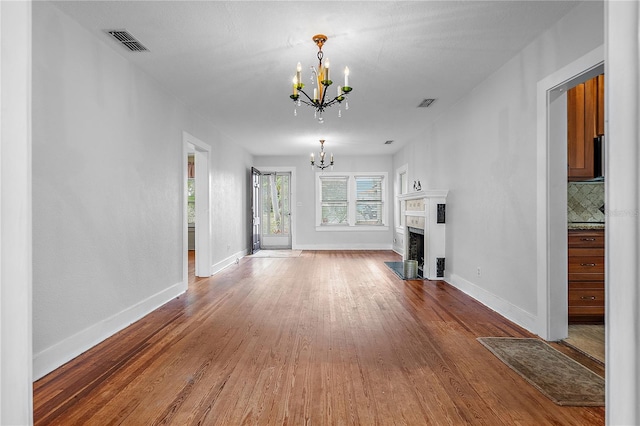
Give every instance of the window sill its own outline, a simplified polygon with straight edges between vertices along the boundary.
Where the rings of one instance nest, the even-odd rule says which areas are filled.
[[[375,232],[376,231],[380,232],[389,230],[389,226],[384,225],[374,226],[368,226],[364,225],[360,226],[352,225],[326,225],[324,226],[316,226],[316,231],[323,232],[359,232],[364,231],[368,232],[371,231]]]

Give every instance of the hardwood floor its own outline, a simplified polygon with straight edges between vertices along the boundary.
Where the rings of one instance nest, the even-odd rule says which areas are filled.
[[[605,362],[605,329],[604,324],[569,324],[568,329],[568,337],[564,339],[564,343],[572,346],[576,349],[583,352],[588,355],[603,363]]]
[[[563,407],[555,405],[478,343],[475,337],[488,336],[532,337],[528,333],[442,281],[401,281],[383,262],[401,260],[395,253],[387,251],[364,252],[304,251],[299,258],[245,258],[209,279],[191,279],[188,292],[33,384],[35,425],[132,425],[155,424],[189,425],[288,424],[387,425],[391,424],[580,425],[604,424],[604,407]],[[564,345],[553,345],[603,375],[602,367]]]

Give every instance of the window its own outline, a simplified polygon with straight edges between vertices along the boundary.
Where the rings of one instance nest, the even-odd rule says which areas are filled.
[[[382,209],[383,205],[382,192],[382,176],[373,176],[371,177],[355,177],[356,185],[356,225],[382,225]]]
[[[316,215],[316,230],[334,230],[338,231],[353,230],[385,230],[387,226],[386,183],[387,173],[348,173],[318,172],[316,176],[319,194],[317,198]]]
[[[330,177],[320,176],[321,186],[321,209],[322,225],[341,225],[348,224],[348,177],[342,176]]]
[[[408,179],[407,181],[408,166],[405,164],[396,170],[396,183],[395,187],[396,193],[396,199],[394,213],[395,211],[395,224],[397,231],[401,233],[404,232],[404,223],[405,219],[404,210],[404,204],[399,198],[399,196],[408,193]]]

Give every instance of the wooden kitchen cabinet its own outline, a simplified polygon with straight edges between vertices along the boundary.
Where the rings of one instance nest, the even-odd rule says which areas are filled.
[[[596,131],[596,135],[605,135],[605,87],[604,74],[602,74],[597,77],[597,110]]]
[[[594,137],[604,134],[604,75],[600,75],[584,82],[567,91],[567,143],[568,165],[568,180],[573,181],[590,179],[594,177]]]
[[[604,230],[569,230],[568,241],[568,317],[569,323],[603,323],[605,310],[604,281],[605,266],[604,239]]]

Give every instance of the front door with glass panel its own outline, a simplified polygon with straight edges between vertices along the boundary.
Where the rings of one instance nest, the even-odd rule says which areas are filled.
[[[261,218],[261,229],[262,233],[261,242],[261,248],[266,249],[291,249],[291,221],[290,190],[291,173],[287,172],[262,173],[261,180],[262,199],[261,202],[262,211]]]
[[[252,245],[251,254],[255,253],[260,250],[261,246],[260,238],[262,233],[260,224],[261,212],[261,192],[260,188],[261,182],[261,172],[252,166],[251,171],[251,191],[252,195],[251,216],[251,225]]]

